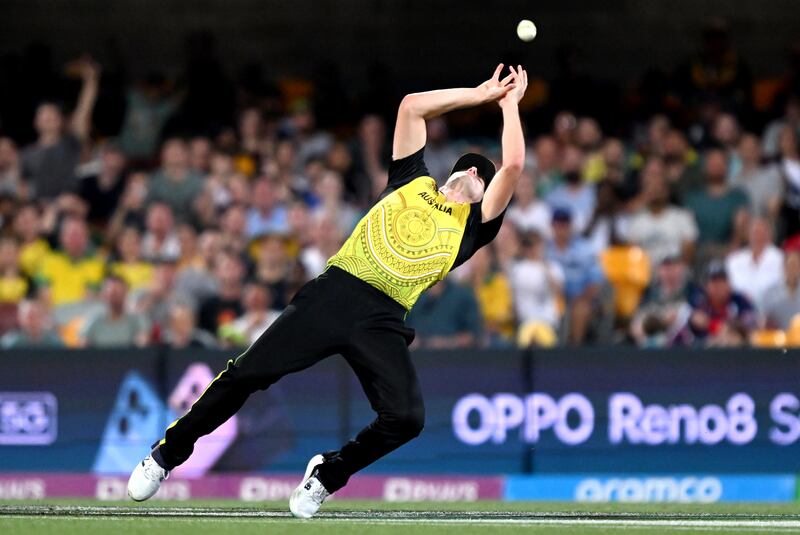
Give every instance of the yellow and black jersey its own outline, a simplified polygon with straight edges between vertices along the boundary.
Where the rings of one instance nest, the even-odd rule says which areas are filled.
[[[505,213],[486,223],[481,222],[481,202],[471,204],[447,202],[445,195],[439,192],[435,179],[430,177],[423,158],[424,147],[417,152],[392,163],[389,169],[389,183],[378,201],[362,219],[339,251],[328,262],[328,266],[335,266],[363,280],[391,297],[409,310],[423,292],[445,277],[448,272],[470,258],[476,250],[490,242],[497,234]]]

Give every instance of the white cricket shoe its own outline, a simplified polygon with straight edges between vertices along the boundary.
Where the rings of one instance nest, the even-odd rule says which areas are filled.
[[[135,501],[143,501],[148,499],[154,495],[160,487],[162,481],[168,478],[170,472],[163,468],[153,459],[152,455],[149,455],[139,463],[133,471],[128,482],[127,491],[129,497]]]
[[[321,455],[316,455],[309,460],[302,482],[293,492],[290,498],[289,504],[291,513],[296,517],[305,519],[310,518],[315,515],[325,500],[330,494],[321,483],[318,478],[312,475],[316,467],[324,462],[324,457]]]

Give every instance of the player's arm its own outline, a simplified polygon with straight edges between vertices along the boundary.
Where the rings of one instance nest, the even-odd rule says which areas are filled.
[[[393,160],[401,159],[418,151],[426,144],[426,128],[425,121],[456,109],[471,107],[498,100],[513,89],[512,79],[511,75],[502,80],[498,79],[504,64],[499,64],[491,78],[475,88],[456,88],[439,90],[410,94],[404,97],[398,110],[393,143]]]
[[[514,88],[498,101],[503,115],[502,152],[502,166],[490,183],[485,192],[482,204],[482,222],[491,221],[505,210],[509,203],[524,165],[525,155],[525,142],[518,108],[518,104],[524,95],[527,85],[527,72],[518,66],[516,71],[511,67]]]

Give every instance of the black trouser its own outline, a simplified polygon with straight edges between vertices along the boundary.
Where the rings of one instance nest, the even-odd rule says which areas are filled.
[[[419,435],[424,425],[424,407],[416,374],[407,347],[413,339],[414,331],[404,325],[405,308],[385,294],[342,270],[332,267],[301,289],[284,312],[262,336],[213,381],[187,414],[167,429],[164,439],[158,448],[157,459],[171,469],[187,460],[199,438],[211,432],[237,412],[252,392],[265,389],[287,374],[302,370],[333,354],[342,354],[356,374],[377,416],[375,420],[338,451],[325,453],[326,461],[319,469],[319,478],[328,491],[334,492],[344,486],[351,475]]]

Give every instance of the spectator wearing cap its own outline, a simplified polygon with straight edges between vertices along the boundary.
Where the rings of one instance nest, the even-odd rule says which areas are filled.
[[[508,218],[520,231],[527,232],[533,231],[546,238],[550,236],[550,227],[552,216],[550,207],[544,202],[537,198],[534,177],[530,173],[523,171],[517,183],[511,205],[508,210]]]
[[[558,209],[567,210],[571,213],[573,230],[581,235],[587,227],[595,208],[596,201],[594,187],[583,182],[582,177],[583,153],[577,146],[569,145],[563,149],[562,167],[564,183],[549,193],[545,199],[546,203],[554,210]]]
[[[180,221],[188,221],[191,217],[194,201],[203,189],[204,183],[201,175],[190,168],[190,157],[188,147],[182,139],[176,138],[171,138],[164,143],[161,154],[161,168],[154,173],[151,177],[148,189],[148,203],[165,203],[171,210],[174,217]]]
[[[766,290],[779,283],[783,278],[784,255],[782,251],[772,243],[773,234],[770,222],[763,217],[757,217],[752,219],[750,226],[747,247],[730,253],[725,260],[725,266],[733,289],[745,295],[760,310]]]
[[[740,189],[731,189],[727,183],[727,161],[725,153],[718,149],[711,149],[706,152],[705,163],[706,188],[688,196],[685,205],[693,213],[699,230],[698,237],[698,260],[702,264],[713,258],[718,258],[741,242],[746,233],[747,209],[749,202],[745,194]]]
[[[800,248],[794,247],[786,250],[784,257],[783,278],[765,292],[762,302],[763,322],[767,328],[782,329],[788,329],[791,325],[792,321],[800,312]]]
[[[553,211],[552,228],[552,238],[547,245],[545,257],[549,261],[558,264],[564,273],[564,293],[567,304],[567,342],[572,345],[579,345],[585,341],[589,332],[592,318],[599,310],[601,290],[604,278],[597,256],[589,243],[575,234],[573,230],[571,212],[562,208],[558,208]]]
[[[130,347],[146,345],[149,339],[148,326],[145,320],[141,315],[127,313],[125,309],[128,285],[122,278],[113,275],[104,279],[101,295],[102,300],[105,306],[104,310],[88,322],[83,338],[83,342],[86,347]]]
[[[724,326],[728,322],[736,322],[748,331],[756,327],[757,319],[756,312],[752,304],[746,296],[733,290],[723,263],[715,260],[708,266],[706,280],[703,291],[694,302],[690,303],[692,309],[690,313],[686,324],[673,341],[673,345],[703,345],[710,339],[721,334]]]
[[[103,230],[110,219],[121,199],[126,186],[124,171],[126,164],[125,154],[114,143],[107,143],[101,148],[100,161],[100,168],[98,173],[82,178],[78,186],[78,195],[84,200],[88,207],[87,219],[91,226]]]
[[[662,347],[672,340],[685,324],[691,309],[689,302],[696,302],[702,291],[689,277],[687,264],[679,253],[675,252],[663,257],[657,268],[655,279],[645,291],[637,311],[630,324],[630,334],[639,347]]]

